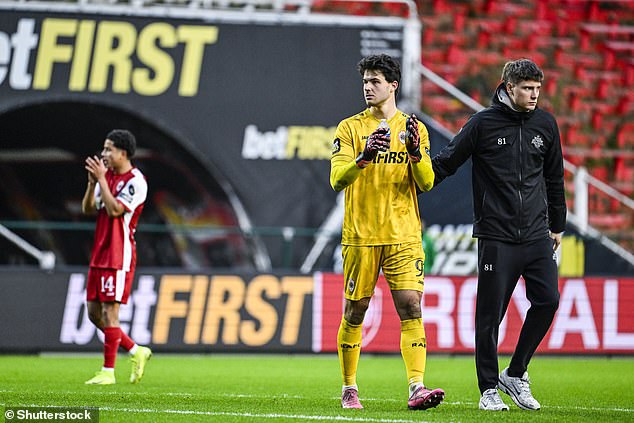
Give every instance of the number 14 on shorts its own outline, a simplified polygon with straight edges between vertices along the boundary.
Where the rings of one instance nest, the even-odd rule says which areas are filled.
[[[107,277],[101,276],[100,282],[101,292],[104,293],[108,293],[105,295],[114,295],[115,286],[114,281],[114,279],[112,275],[111,275]]]

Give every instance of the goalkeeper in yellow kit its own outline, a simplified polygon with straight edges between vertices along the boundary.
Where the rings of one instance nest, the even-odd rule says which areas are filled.
[[[421,303],[424,280],[424,255],[420,233],[421,227],[417,199],[417,188],[428,192],[433,186],[434,176],[429,155],[429,137],[425,126],[396,108],[396,98],[401,76],[399,63],[387,55],[374,55],[362,59],[357,67],[363,79],[363,92],[368,109],[344,120],[337,126],[331,160],[330,183],[336,191],[345,190],[345,214],[342,231],[342,249],[344,273],[345,307],[337,337],[338,352],[343,380],[341,404],[343,408],[363,408],[359,400],[356,374],[362,340],[362,324],[381,269],[391,289],[394,303],[401,322],[401,351],[405,364],[409,385],[408,408],[413,409],[425,409],[438,406],[444,398],[444,390],[426,388],[423,382],[426,360],[426,341],[421,312]]]

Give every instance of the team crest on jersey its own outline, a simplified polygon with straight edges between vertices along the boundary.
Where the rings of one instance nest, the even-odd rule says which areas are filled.
[[[124,185],[124,181],[121,181],[116,185],[115,192],[119,192],[123,187]]]
[[[406,132],[404,131],[400,131],[398,135],[398,138],[401,143],[401,144],[405,144],[406,136]]]
[[[340,141],[340,140],[341,139],[337,138],[333,141],[332,154],[335,154],[339,152],[341,148]]]
[[[355,288],[355,282],[351,277],[348,281],[348,289],[350,293],[353,293]]]
[[[544,143],[540,135],[538,135],[534,137],[531,142],[536,148],[540,148],[542,147]]]
[[[118,198],[120,198],[128,202],[132,202],[134,194],[135,194],[135,189],[133,185],[129,185],[128,188],[127,192],[120,192],[118,196]]]

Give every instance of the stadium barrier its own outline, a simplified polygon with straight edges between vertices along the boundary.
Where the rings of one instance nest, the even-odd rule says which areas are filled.
[[[205,245],[235,238],[242,234],[247,244],[254,245],[260,240],[267,244],[267,258],[271,270],[289,272],[298,271],[303,274],[311,274],[316,271],[341,271],[340,231],[342,223],[326,219],[327,224],[319,228],[288,226],[252,226],[246,234],[238,227],[202,224],[172,224],[168,225],[140,222],[136,236],[138,246],[138,263],[146,267],[182,268],[190,272],[207,272],[211,269],[255,269],[230,260],[215,262],[196,261],[192,259],[204,253]],[[470,223],[459,224],[451,223],[441,224],[428,220],[428,224],[425,230],[435,249],[431,269],[425,274],[448,276],[471,276],[477,274],[477,242],[472,236],[472,227]],[[54,239],[55,254],[59,256],[58,265],[63,266],[83,266],[88,262],[94,229],[94,222],[32,221],[16,221],[0,220],[0,224],[27,239]],[[594,239],[584,237],[571,228],[564,235],[561,248],[557,251],[560,277],[583,277],[610,274],[616,276],[631,276],[632,267]],[[0,237],[0,265],[38,265],[37,261],[32,257],[25,258],[21,251],[11,245],[4,248]],[[179,247],[172,251],[167,248],[172,241]],[[303,264],[308,262],[310,266],[306,270]]]
[[[178,271],[138,269],[130,302],[120,309],[121,327],[139,343],[150,345],[156,352],[251,352],[330,353],[336,351],[336,336],[343,304],[342,275],[334,273],[315,273],[311,275],[244,273],[195,274]],[[1,299],[0,352],[81,351],[100,351],[102,336],[88,320],[85,308],[86,269],[69,268],[48,273],[37,270],[0,270]],[[537,353],[561,354],[634,354],[634,278],[560,278],[561,305],[550,330]],[[475,277],[428,276],[425,281],[424,312],[428,352],[433,353],[472,353],[474,345],[474,313],[477,281]],[[364,324],[363,350],[368,352],[398,353],[400,326],[386,282],[381,275]],[[500,330],[500,352],[510,353],[529,305],[525,297],[524,283],[520,281],[509,306],[509,310]]]

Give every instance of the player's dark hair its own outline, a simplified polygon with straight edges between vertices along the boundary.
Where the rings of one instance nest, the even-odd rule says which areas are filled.
[[[399,83],[396,90],[397,95],[400,87],[401,71],[400,63],[387,54],[380,54],[378,55],[371,55],[364,58],[357,64],[357,68],[360,74],[363,76],[366,70],[378,71],[383,74],[387,82],[392,82],[396,81]]]
[[[121,129],[115,129],[108,133],[106,138],[113,142],[113,144],[115,147],[126,151],[128,159],[130,159],[134,156],[136,149],[136,140],[134,136],[130,131]]]
[[[535,81],[542,82],[544,78],[544,73],[534,62],[528,59],[519,59],[514,61],[510,61],[505,64],[502,73],[502,81],[506,84],[510,82],[515,85],[523,81]]]

